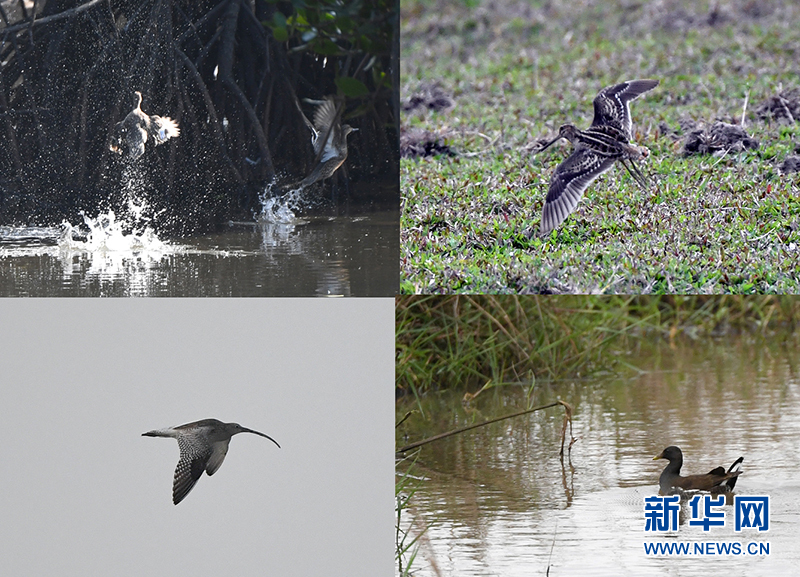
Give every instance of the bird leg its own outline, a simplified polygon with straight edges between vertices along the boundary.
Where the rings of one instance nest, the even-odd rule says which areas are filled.
[[[626,162],[626,159],[622,158],[620,161],[626,169],[637,184],[641,187],[644,192],[648,192],[647,185],[647,179],[642,173],[638,167],[633,160],[627,159],[631,162]]]

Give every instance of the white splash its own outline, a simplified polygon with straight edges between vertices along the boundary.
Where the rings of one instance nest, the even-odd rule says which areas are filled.
[[[258,219],[262,222],[281,224],[304,224],[297,217],[295,211],[300,209],[302,205],[302,189],[292,190],[281,195],[273,196],[273,190],[274,183],[269,183],[259,197],[262,207],[262,209]]]
[[[147,290],[146,284],[153,276],[149,273],[157,268],[166,257],[184,252],[187,248],[162,241],[151,224],[158,215],[148,205],[144,193],[148,185],[145,174],[140,167],[134,164],[126,167],[122,176],[122,191],[125,207],[120,217],[112,210],[100,213],[94,218],[82,212],[83,226],[75,226],[67,222],[62,223],[62,232],[58,245],[64,278],[70,278],[76,274],[103,278],[128,278],[132,289]]]
[[[285,224],[292,224],[297,222],[296,215],[282,197],[275,197],[262,200],[262,210],[260,216],[260,220],[268,223]]]
[[[59,242],[59,257],[62,263],[64,277],[68,278],[81,271],[83,275],[110,278],[126,277],[132,280],[131,286],[137,286],[136,278],[146,283],[149,270],[155,268],[165,257],[182,252],[183,247],[166,243],[159,239],[154,229],[148,225],[136,230],[125,219],[118,220],[113,210],[93,218],[83,214],[84,224],[88,232],[67,222],[62,223],[62,233]]]

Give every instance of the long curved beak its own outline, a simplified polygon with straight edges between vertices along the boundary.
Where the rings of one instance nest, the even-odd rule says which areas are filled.
[[[261,436],[270,440],[274,443],[280,448],[280,445],[272,438],[265,434],[252,430],[242,427],[242,431],[252,433]]]

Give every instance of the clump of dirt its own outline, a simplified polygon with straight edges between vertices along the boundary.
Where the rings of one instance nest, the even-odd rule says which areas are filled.
[[[547,278],[537,277],[526,278],[520,275],[509,275],[508,282],[508,286],[512,287],[521,294],[555,295],[570,294],[576,294],[580,292],[577,287],[571,284],[563,282],[553,276]]]
[[[400,149],[401,157],[406,158],[427,157],[440,155],[455,156],[455,152],[445,143],[445,136],[419,128],[407,128],[401,127],[400,144]]]
[[[738,28],[747,25],[755,20],[776,19],[775,14],[780,12],[779,8],[780,2],[768,0],[738,0],[721,2],[717,0],[711,0],[706,8],[706,3],[690,2],[683,0],[660,0],[656,2],[630,4],[628,9],[622,12],[623,21],[632,26],[645,30],[687,31],[691,29],[701,29],[733,25]]]
[[[684,156],[711,154],[725,154],[729,152],[737,153],[749,149],[757,149],[759,145],[757,140],[749,136],[745,130],[739,125],[726,123],[721,121],[715,121],[710,128],[701,124],[690,127],[689,123],[681,122],[682,128],[689,132],[684,142],[683,152]]]
[[[756,112],[759,118],[766,120],[775,120],[791,124],[800,121],[800,89],[794,88],[789,90],[781,92],[767,98],[757,107]]]
[[[800,156],[794,155],[789,155],[778,168],[782,173],[786,174],[794,172],[800,172]]]
[[[717,14],[715,13],[705,16],[701,14],[694,14],[689,12],[681,7],[663,10],[652,15],[652,23],[655,28],[673,31],[682,31],[701,27],[704,23],[713,24],[717,19]]]
[[[437,83],[430,84],[426,83],[421,85],[420,89],[412,95],[403,105],[403,111],[409,113],[421,108],[432,110],[438,112],[447,112],[455,107],[455,102],[451,96]]]
[[[662,121],[657,125],[657,129],[656,138],[663,137],[667,137],[675,141],[680,140],[679,131],[671,128],[667,123]]]

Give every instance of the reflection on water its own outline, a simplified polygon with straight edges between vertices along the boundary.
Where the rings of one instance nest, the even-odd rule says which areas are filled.
[[[93,217],[84,214],[82,224],[64,223],[59,227],[22,227],[0,226],[0,296],[394,296],[399,290],[399,211],[365,213],[357,216],[297,217],[326,206],[319,194],[301,189],[278,193],[270,183],[260,197],[262,208],[257,221],[234,223],[223,233],[172,240],[159,239],[153,224],[164,216],[148,204],[148,192],[156,187],[141,163],[126,164],[120,184],[118,214],[110,210]]]
[[[799,358],[796,345],[783,347],[783,338],[766,344],[739,340],[734,342],[706,341],[672,349],[665,345],[627,355],[625,361],[644,371],[633,376],[536,386],[536,404],[544,404],[558,397],[574,405],[574,433],[578,439],[569,458],[558,459],[563,410],[555,408],[491,425],[423,447],[414,472],[423,478],[407,516],[429,527],[413,569],[421,576],[440,575],[522,576],[543,575],[550,564],[550,575],[702,575],[711,570],[733,575],[792,575],[800,558],[796,540],[800,509],[800,388],[795,369]],[[729,525],[706,532],[683,524],[676,536],[654,537],[644,532],[643,497],[658,493],[658,478],[667,462],[651,459],[671,443],[683,448],[684,474],[705,473],[718,465],[729,466],[738,456],[744,456],[743,471],[735,488],[738,495],[770,495],[770,532],[733,533],[731,507],[726,507]],[[398,445],[510,412],[525,405],[525,391],[508,387],[481,394],[469,409],[462,407],[460,394],[428,395],[421,404],[427,420],[415,414],[398,429]],[[649,558],[642,553],[644,540],[692,542],[770,542],[770,557],[724,556],[709,558]],[[414,406],[413,399],[398,402],[398,419]]]
[[[133,227],[117,220],[113,211],[93,219],[87,218],[81,228],[66,224],[61,227],[0,227],[0,296],[385,296],[394,295],[398,290],[399,220],[397,213],[378,213],[355,217],[324,217],[282,222],[232,223],[229,230],[219,234],[183,239],[179,242],[163,241],[147,226]]]

